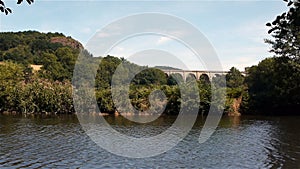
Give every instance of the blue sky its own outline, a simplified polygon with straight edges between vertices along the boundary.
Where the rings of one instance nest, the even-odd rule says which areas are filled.
[[[268,53],[269,45],[265,44],[263,38],[271,38],[267,33],[268,28],[264,25],[267,22],[273,21],[276,16],[287,10],[285,3],[280,0],[274,1],[208,1],[153,1],[105,1],[97,0],[83,1],[37,0],[31,5],[24,3],[20,5],[16,5],[16,0],[6,0],[6,5],[13,9],[13,14],[8,16],[0,15],[0,31],[7,31],[37,30],[44,32],[61,32],[78,40],[85,45],[92,36],[99,30],[108,24],[120,18],[134,14],[149,12],[155,12],[169,14],[183,19],[197,27],[203,33],[213,46],[223,66],[223,70],[227,70],[231,67],[234,66],[242,70],[247,66],[257,64],[260,60],[273,55]],[[133,39],[113,50],[111,54],[127,58],[133,48],[138,47],[136,49],[147,48],[147,41],[155,41],[154,43],[166,44],[170,40],[162,37],[150,37],[145,36],[144,39]],[[194,63],[186,57],[188,66],[192,69],[202,69],[202,67]],[[167,63],[163,63],[160,65],[167,65]],[[172,51],[172,48],[167,49]]]

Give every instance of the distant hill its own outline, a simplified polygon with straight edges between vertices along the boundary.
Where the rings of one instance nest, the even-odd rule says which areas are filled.
[[[46,79],[62,81],[72,79],[74,67],[79,53],[83,47],[81,43],[76,40],[61,33],[43,33],[35,31],[26,31],[22,32],[4,32],[0,33],[0,64],[4,61],[10,61],[21,64],[30,69],[41,77]],[[103,59],[99,68],[98,71],[99,78],[97,82],[99,84],[109,84],[114,70],[118,64],[120,64],[122,60],[119,58],[111,56],[101,57],[93,57],[88,51],[84,50],[84,55],[89,58],[91,64],[98,64],[98,59]],[[166,84],[165,74],[159,70],[149,70],[139,73],[133,83],[138,84],[152,84],[157,83]],[[179,70],[181,69],[165,66],[157,66],[154,68],[173,70]],[[138,70],[141,68],[140,66],[130,63],[132,68]]]
[[[73,71],[74,66],[80,51],[84,47],[81,43],[76,40],[61,33],[43,33],[36,31],[25,31],[21,32],[0,32],[0,62],[9,60],[32,68],[35,70],[40,70],[40,75],[46,78],[57,80],[71,79]],[[91,55],[87,52],[85,52],[86,55],[91,57]],[[34,65],[38,65],[38,67]]]
[[[81,43],[75,40],[70,37],[58,36],[54,37],[51,37],[50,40],[51,43],[59,43],[65,46],[67,46],[71,47],[75,49],[83,49],[83,47]]]
[[[181,69],[167,66],[155,66],[154,68],[160,69],[163,70],[181,70]]]

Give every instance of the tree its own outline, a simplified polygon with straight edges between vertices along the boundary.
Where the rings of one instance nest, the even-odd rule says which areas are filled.
[[[121,65],[121,61],[119,58],[107,55],[109,56],[102,58],[101,62],[98,69],[97,68],[97,72],[95,80],[95,87],[98,89],[105,89],[110,87],[111,85],[112,76],[117,68],[120,63]]]
[[[300,9],[300,2],[296,0],[284,0],[289,8],[288,11],[278,15],[272,23],[265,24],[270,27],[269,34],[271,34],[274,40],[267,40],[265,41],[273,46],[270,52],[274,52],[276,57],[265,59],[256,66],[252,66],[248,71],[248,75],[246,78],[246,82],[248,86],[249,96],[249,109],[250,111],[262,112],[266,114],[270,113],[275,114],[299,114],[300,102],[300,87],[299,83],[300,79]]]
[[[139,85],[145,85],[156,84],[158,85],[167,84],[167,81],[166,74],[162,71],[158,69],[153,68],[149,68],[147,69],[146,69],[137,74],[133,80],[133,83]]]
[[[71,48],[69,47],[61,47],[56,50],[55,54],[58,59],[58,61],[62,64],[63,68],[67,71],[69,75],[68,76],[70,80],[72,77],[72,75],[77,58],[78,54],[76,53],[73,54]]]
[[[300,65],[295,62],[290,58],[286,57],[276,57],[272,58],[268,58],[262,61],[256,66],[252,66],[248,71],[248,75],[246,78],[246,82],[248,86],[249,96],[249,104],[250,112],[258,112],[266,114],[299,114],[300,106],[300,83],[299,85],[300,77]]]
[[[184,81],[182,75],[178,73],[174,74],[170,74],[167,78],[167,85],[171,85],[170,86],[174,85],[178,85],[179,83],[183,83]]]
[[[244,78],[239,70],[234,67],[232,67],[228,73],[227,75],[226,73],[226,83],[227,87],[232,88],[237,88],[242,86],[244,81]]]
[[[277,16],[275,20],[271,23],[265,24],[270,27],[269,34],[271,34],[274,40],[266,40],[266,43],[271,44],[272,48],[270,52],[274,52],[276,57],[264,59],[257,66],[253,66],[247,70],[248,75],[245,80],[248,87],[249,97],[248,112],[257,112],[265,114],[299,114],[300,104],[300,87],[299,83],[300,79],[300,63],[299,65],[300,57],[300,3],[295,0],[284,0],[289,8],[287,12]]]
[[[211,98],[212,92],[211,94],[212,89],[211,82],[210,84],[209,78],[206,74],[204,75],[205,74],[201,75],[199,81],[197,81],[199,90],[200,104],[200,108],[199,112],[202,114],[207,114],[209,111],[211,102]]]
[[[285,0],[288,4],[289,10],[277,16],[275,20],[271,23],[269,23],[265,24],[271,29],[267,32],[273,36],[274,40],[266,39],[265,42],[271,44],[273,49],[269,50],[274,53],[278,56],[281,56],[293,58],[299,61],[300,59],[300,5],[299,1],[295,0]]]
[[[6,14],[7,15],[10,13],[12,13],[12,10],[10,8],[6,7],[6,6],[3,0],[0,0],[0,10],[1,12]],[[35,0],[26,0],[28,4],[32,4],[34,1]],[[22,0],[18,0],[17,3],[18,4],[20,4],[24,1]]]
[[[64,68],[61,62],[58,61],[56,56],[54,54],[46,53],[46,52],[42,54],[44,59],[43,62],[43,66],[40,72],[39,73],[40,76],[44,78],[49,79],[56,81],[56,80],[61,81],[63,81],[70,78],[68,75],[68,71],[65,69]]]
[[[21,65],[20,65],[10,62],[1,62],[0,67],[0,112],[6,105],[7,107],[6,101],[8,97],[17,83],[21,82],[24,78],[24,73],[23,75],[24,67]]]

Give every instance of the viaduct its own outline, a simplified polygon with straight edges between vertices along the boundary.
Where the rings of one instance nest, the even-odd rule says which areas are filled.
[[[185,82],[187,78],[191,76],[192,77],[196,79],[200,79],[201,76],[205,76],[207,78],[211,81],[213,77],[220,75],[225,75],[230,71],[217,71],[199,70],[179,70],[173,69],[175,70],[162,70],[163,72],[169,76],[173,74],[177,74],[181,75],[182,79],[183,78]],[[245,72],[241,72],[242,75],[245,76],[246,76],[246,74]]]

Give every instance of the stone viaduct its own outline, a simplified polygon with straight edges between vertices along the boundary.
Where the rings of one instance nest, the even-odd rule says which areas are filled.
[[[183,78],[185,82],[187,78],[187,77],[191,76],[197,79],[197,80],[200,79],[201,76],[205,76],[211,81],[213,77],[217,76],[218,75],[225,75],[230,71],[216,71],[200,70],[162,70],[163,72],[169,76],[173,74],[177,74],[181,75],[182,79]],[[245,72],[241,72],[243,76],[246,76],[246,74]]]

